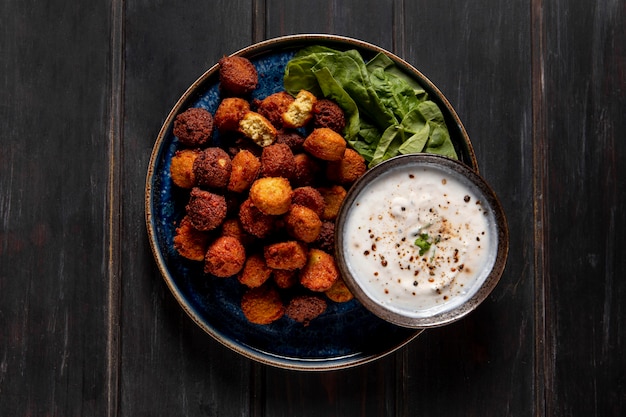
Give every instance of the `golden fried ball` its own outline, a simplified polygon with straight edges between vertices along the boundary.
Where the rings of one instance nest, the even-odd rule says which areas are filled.
[[[278,177],[264,177],[256,180],[251,187],[249,197],[255,207],[265,214],[270,215],[281,215],[287,212],[291,206],[292,190],[290,183],[286,178]]]
[[[193,226],[188,216],[185,216],[181,221],[178,227],[176,228],[174,238],[174,246],[178,253],[185,258],[196,261],[203,261],[204,259],[208,244],[209,238],[209,234],[198,230]]]
[[[318,188],[318,190],[324,199],[325,203],[324,211],[321,217],[324,220],[334,220],[337,216],[341,207],[341,205],[347,194],[345,188],[339,185],[334,185],[327,187],[322,187]]]
[[[251,185],[257,177],[261,168],[261,163],[257,157],[248,150],[241,150],[232,158],[231,165],[231,173],[227,189],[232,192],[241,193],[249,189]]]
[[[327,165],[326,174],[329,180],[337,183],[346,184],[352,183],[364,174],[367,168],[365,160],[357,151],[347,148],[342,159],[338,161],[329,162]]]
[[[194,162],[201,151],[194,149],[177,150],[171,160],[170,171],[172,182],[179,187],[187,189],[191,188],[196,185],[196,181],[193,166]]]
[[[295,241],[287,241],[270,244],[264,247],[264,255],[267,265],[271,268],[285,270],[294,270],[302,268],[307,263],[307,249],[303,243]]]
[[[284,314],[285,309],[279,293],[276,289],[268,285],[253,288],[245,292],[242,298],[241,305],[242,310],[246,318],[251,322],[256,324],[265,325],[269,324],[281,318]]]
[[[325,295],[331,300],[338,303],[341,303],[349,301],[355,297],[353,295],[341,277],[339,277],[335,283],[327,290],[325,291]]]
[[[289,211],[285,214],[284,219],[286,229],[290,236],[303,242],[310,243],[316,240],[320,232],[322,226],[322,222],[317,214],[311,209],[307,207],[299,205],[292,205]]]
[[[256,253],[251,255],[247,258],[242,271],[238,276],[238,279],[240,283],[250,288],[254,288],[259,287],[263,284],[271,277],[272,269],[268,267],[263,256]]]
[[[330,254],[318,249],[310,249],[306,265],[302,269],[300,273],[300,282],[302,286],[316,292],[322,292],[330,289],[340,276],[334,259]]]
[[[239,123],[250,109],[250,105],[248,101],[237,97],[227,97],[221,101],[215,113],[214,122],[217,129],[221,132],[231,132],[239,130]]]
[[[262,100],[257,102],[257,112],[265,117],[278,129],[282,128],[283,124],[283,115],[287,110],[290,104],[294,102],[294,97],[285,91],[282,91],[275,93],[268,96]]]
[[[347,147],[347,144],[344,138],[338,133],[329,128],[316,128],[308,135],[303,144],[304,150],[315,157],[327,161],[337,161],[341,160]]]
[[[204,272],[219,277],[230,277],[240,272],[244,265],[246,258],[245,249],[239,240],[230,236],[221,236],[209,245],[205,257],[205,261]]]

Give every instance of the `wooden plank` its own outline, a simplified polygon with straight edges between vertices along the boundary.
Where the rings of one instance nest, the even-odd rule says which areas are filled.
[[[550,373],[546,388],[546,416],[586,415],[619,416],[626,410],[626,393],[624,375],[626,369],[624,315],[623,302],[626,298],[626,286],[622,272],[626,266],[622,241],[626,227],[624,214],[626,210],[626,170],[622,161],[626,155],[623,134],[626,127],[626,31],[624,24],[626,9],[623,2],[607,1],[587,3],[557,1],[544,4],[546,49],[545,58],[545,116],[547,123],[546,238],[549,261],[547,273],[546,322],[549,331],[545,341],[552,353],[548,358],[547,367]]]
[[[44,4],[33,2],[1,2],[2,34],[0,38],[0,90],[3,94],[0,109],[0,128],[3,133],[0,159],[0,414],[15,416],[33,415],[102,416],[106,414],[107,324],[107,208],[106,193],[108,177],[109,77],[109,2],[71,3],[53,0]]]
[[[122,304],[121,383],[120,415],[248,415],[251,361],[227,349],[203,332],[183,311],[169,291],[157,268],[149,248],[144,221],[144,184],[151,150],[163,121],[180,96],[199,76],[217,62],[219,58],[251,43],[253,35],[251,1],[163,3],[127,1],[125,18],[125,45],[124,133],[122,147],[123,217],[121,266],[123,289]]]

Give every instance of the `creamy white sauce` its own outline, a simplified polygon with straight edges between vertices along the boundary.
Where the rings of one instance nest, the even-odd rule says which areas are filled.
[[[434,167],[409,167],[395,168],[382,174],[366,187],[354,201],[343,230],[344,251],[348,268],[369,298],[400,314],[410,317],[424,317],[452,309],[465,301],[475,293],[486,278],[495,261],[496,229],[493,214],[484,208],[478,190],[457,179],[454,173]]]

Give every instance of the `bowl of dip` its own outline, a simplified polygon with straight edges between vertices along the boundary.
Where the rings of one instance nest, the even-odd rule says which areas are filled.
[[[488,297],[498,282],[504,270],[508,251],[508,230],[504,211],[494,191],[480,175],[461,162],[433,154],[407,154],[388,159],[369,170],[349,190],[339,214],[335,234],[335,248],[337,264],[347,285],[359,301],[371,312],[387,321],[403,327],[424,328],[440,326],[456,321],[469,313]]]

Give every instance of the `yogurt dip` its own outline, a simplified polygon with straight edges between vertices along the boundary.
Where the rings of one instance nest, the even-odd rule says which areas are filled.
[[[478,290],[490,273],[496,258],[498,234],[494,215],[485,203],[485,198],[480,189],[455,171],[438,164],[397,164],[379,175],[358,192],[347,212],[339,240],[346,268],[368,299],[399,315],[414,318],[428,317],[454,309],[470,299]]]

